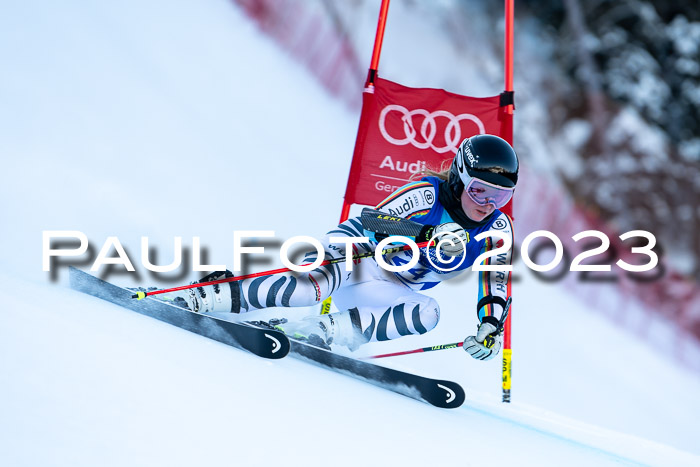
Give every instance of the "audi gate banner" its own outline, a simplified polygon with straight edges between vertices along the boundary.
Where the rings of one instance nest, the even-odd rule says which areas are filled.
[[[376,78],[373,92],[369,86],[363,94],[363,106],[351,168],[344,200],[349,204],[376,205],[402,185],[408,183],[411,175],[427,167],[439,171],[444,160],[452,160],[460,142],[466,137],[486,133],[500,135],[502,109],[499,105],[500,96],[480,98],[462,96],[438,89],[422,88],[410,88],[384,79]]]

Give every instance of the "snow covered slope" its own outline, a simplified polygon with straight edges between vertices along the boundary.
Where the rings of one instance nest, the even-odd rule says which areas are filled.
[[[232,264],[232,230],[275,230],[281,240],[296,235],[320,235],[337,220],[358,118],[323,92],[296,63],[263,37],[228,0],[194,2],[170,1],[101,3],[28,1],[0,6],[0,120],[3,181],[0,185],[0,294],[0,465],[20,466],[165,465],[269,465],[272,459],[292,465],[421,465],[442,463],[512,465],[698,464],[699,380],[569,298],[565,291],[532,280],[527,273],[514,292],[514,404],[500,405],[500,362],[475,362],[458,349],[392,359],[386,365],[461,382],[468,394],[464,408],[446,412],[294,360],[266,361],[66,289],[67,269],[58,265],[56,281],[41,270],[41,235],[43,230],[80,230],[88,236],[95,255],[109,235],[120,238],[140,274],[110,274],[108,280],[124,284],[155,282],[140,265],[140,236],[148,236],[161,264],[171,261],[174,236],[190,247],[196,235],[208,249],[208,262]],[[472,276],[435,290],[443,310],[440,326],[427,335],[367,346],[365,354],[460,341],[475,327],[471,304],[476,294]],[[260,271],[276,265],[272,248],[267,260],[253,264]],[[198,275],[194,273],[168,282],[181,283]]]

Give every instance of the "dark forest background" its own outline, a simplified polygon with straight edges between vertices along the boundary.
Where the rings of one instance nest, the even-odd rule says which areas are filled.
[[[685,272],[700,280],[700,129],[700,3],[696,0],[679,1],[641,0],[520,0],[515,2],[518,16],[535,18],[555,45],[555,61],[570,79],[556,104],[552,131],[556,131],[572,119],[582,119],[590,123],[592,130],[578,154],[582,161],[583,173],[564,181],[579,203],[595,211],[624,230],[643,228],[656,234],[660,242],[674,252],[677,259],[687,254]],[[612,122],[624,111],[639,118],[645,123],[622,137],[609,131]],[[502,15],[502,8],[490,8],[493,15]]]

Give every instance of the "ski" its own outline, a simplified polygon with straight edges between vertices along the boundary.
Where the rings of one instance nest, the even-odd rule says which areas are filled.
[[[371,384],[441,408],[456,408],[461,406],[465,400],[465,392],[459,384],[451,381],[433,379],[384,367],[371,363],[340,355],[316,346],[290,338],[291,344],[290,356],[336,372],[351,376]]]
[[[231,322],[211,316],[195,313],[183,308],[161,301],[147,297],[141,300],[132,298],[133,291],[115,285],[70,266],[69,276],[71,288],[118,305],[139,313],[234,347],[246,350],[261,357],[271,359],[279,359],[285,357],[290,351],[290,340],[281,332],[267,329],[263,329],[240,323]]]
[[[214,340],[248,351],[265,358],[276,359],[282,358],[288,354],[293,357],[320,367],[351,376],[371,384],[441,408],[456,408],[462,405],[465,399],[465,393],[460,385],[451,381],[433,379],[396,370],[337,354],[325,349],[297,340],[289,338],[280,331],[252,325],[227,321],[212,316],[195,313],[180,307],[148,297],[138,301],[132,297],[133,291],[115,285],[72,267],[69,272],[71,288]]]

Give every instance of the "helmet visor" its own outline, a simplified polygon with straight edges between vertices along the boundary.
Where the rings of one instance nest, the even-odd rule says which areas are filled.
[[[501,208],[507,204],[512,198],[514,191],[514,187],[504,187],[492,184],[477,178],[470,177],[469,181],[465,186],[465,190],[471,200],[479,205],[484,206],[488,204],[492,204],[497,208]]]

